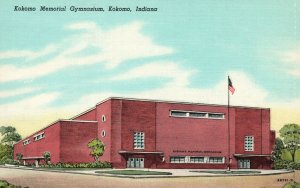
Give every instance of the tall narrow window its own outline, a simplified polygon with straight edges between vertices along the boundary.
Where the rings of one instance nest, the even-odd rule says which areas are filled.
[[[106,120],[106,116],[104,115],[102,115],[102,122],[105,122]]]
[[[144,132],[134,132],[134,149],[143,149],[145,148],[144,139],[145,139],[144,136]]]
[[[245,136],[244,141],[244,150],[247,151],[254,151],[254,137],[252,136]]]
[[[106,135],[106,134],[105,130],[102,130],[101,135],[103,137],[107,136]]]

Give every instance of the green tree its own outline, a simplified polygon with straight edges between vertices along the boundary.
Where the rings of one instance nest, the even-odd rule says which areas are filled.
[[[47,165],[51,159],[51,155],[50,152],[46,151],[43,153],[43,156],[46,163]]]
[[[97,138],[92,140],[88,143],[88,147],[92,150],[90,153],[91,156],[93,156],[96,162],[99,162],[99,157],[100,157],[104,154],[105,148],[105,146],[102,141]]]
[[[285,161],[293,161],[293,157],[290,151],[286,149],[282,149],[281,153],[280,158]]]
[[[20,140],[21,140],[21,136],[17,133],[15,128],[11,126],[1,126],[0,128],[0,132],[2,136],[2,138],[0,142],[0,163],[5,163],[9,160],[12,161],[13,159],[13,145]]]
[[[1,140],[1,143],[13,147],[14,144],[22,139],[20,134],[17,133],[15,128],[11,126],[1,126],[0,128],[0,132],[3,137]]]
[[[283,139],[284,144],[287,151],[290,152],[291,158],[292,156],[292,161],[295,161],[295,154],[298,149],[299,149],[300,143],[300,126],[296,124],[286,124],[280,129],[279,134],[280,132],[280,137],[284,138]],[[288,155],[287,153],[286,155]],[[298,159],[297,160],[298,162]]]
[[[282,151],[284,148],[284,144],[281,138],[276,138],[275,140],[275,144],[273,148],[272,156],[272,160],[274,161],[279,160],[281,159]]]
[[[13,159],[13,147],[12,147],[8,145],[0,144],[0,163],[4,163],[7,159]]]

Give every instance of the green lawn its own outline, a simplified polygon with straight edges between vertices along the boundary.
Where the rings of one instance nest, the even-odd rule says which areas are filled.
[[[192,172],[206,173],[219,174],[258,174],[262,172],[259,171],[189,171]]]
[[[168,172],[151,171],[137,170],[112,170],[108,171],[96,171],[96,173],[110,174],[123,175],[172,175],[172,173]]]

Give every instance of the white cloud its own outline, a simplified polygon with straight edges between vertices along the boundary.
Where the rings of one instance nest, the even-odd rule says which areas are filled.
[[[0,91],[0,98],[10,97],[15,96],[21,95],[33,92],[39,90],[39,88],[31,87],[27,87],[29,88],[23,88],[13,89],[2,91]]]
[[[289,74],[297,77],[300,77],[300,48],[291,50],[281,53],[281,61],[285,63],[287,71]]]
[[[56,51],[57,49],[55,45],[52,44],[45,47],[45,48],[39,51],[33,52],[35,51],[23,50],[12,50],[8,51],[0,52],[0,59],[20,58],[25,58],[34,59],[39,57],[44,56]]]
[[[115,75],[110,79],[117,81],[128,80],[153,77],[164,78],[169,78],[173,81],[168,83],[169,85],[184,86],[188,85],[189,81],[189,78],[195,71],[183,69],[184,68],[177,66],[179,65],[174,62],[166,61],[157,61],[159,62],[154,62],[148,63],[130,70],[129,71],[119,75]]]
[[[80,29],[84,31],[70,36],[64,40],[56,44],[56,46],[51,45],[42,50],[37,52],[27,51],[14,51],[6,52],[0,53],[0,57],[4,58],[21,57],[33,58],[42,57],[60,48],[60,53],[51,59],[41,62],[38,64],[33,66],[19,67],[12,65],[4,65],[0,66],[0,82],[4,82],[16,80],[32,79],[49,74],[62,69],[73,66],[78,66],[90,64],[100,63],[104,64],[106,68],[113,68],[117,66],[121,63],[129,60],[163,55],[172,53],[174,51],[170,48],[155,44],[152,39],[141,32],[142,24],[138,22],[131,23],[126,25],[116,27],[106,31],[102,31],[94,22],[81,22],[67,26],[67,28],[74,30]],[[96,49],[90,54],[85,54],[84,51],[90,48]]]
[[[282,55],[282,60],[285,62],[289,63],[300,64],[300,48],[298,49],[297,49],[285,52]]]
[[[34,53],[35,52],[24,50],[12,50],[8,51],[0,52],[0,59],[18,58],[23,57],[29,57],[33,55]]]
[[[11,65],[6,65],[0,66],[0,71],[1,73],[0,78],[0,82],[2,82],[14,80],[33,79],[37,77],[45,75],[56,71],[66,67],[67,67],[69,62],[62,58],[55,58],[57,59],[53,59],[50,61],[44,62],[43,64],[39,64],[35,66],[22,68],[19,68],[15,66]]]
[[[105,39],[103,42],[104,47],[103,52],[105,55],[105,60],[109,62],[107,65],[109,68],[113,68],[123,61],[145,57],[157,56],[160,55],[169,54],[173,52],[173,50],[167,47],[156,45],[151,38],[144,35],[140,31],[143,25],[139,22],[135,22],[135,23],[128,25],[123,26],[116,29],[110,32],[105,35]]]
[[[293,68],[295,69],[290,69],[288,72],[289,74],[297,77],[300,77],[300,68]]]
[[[29,117],[41,115],[46,109],[47,111],[47,106],[52,102],[58,98],[59,94],[60,93],[54,92],[53,93],[49,93],[36,95],[32,97],[11,103],[7,104],[4,104],[0,105],[0,109],[1,113],[0,114],[0,118],[6,119],[24,117],[28,118]]]

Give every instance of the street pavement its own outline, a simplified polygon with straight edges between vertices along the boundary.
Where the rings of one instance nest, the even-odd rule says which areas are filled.
[[[86,188],[90,187],[119,188],[117,187],[134,188],[142,187],[144,188],[157,187],[162,188],[169,187],[167,188],[188,187],[200,187],[210,188],[221,187],[227,188],[231,187],[256,188],[254,187],[263,188],[280,188],[285,184],[295,178],[299,182],[300,172],[294,173],[275,174],[256,176],[239,176],[217,177],[181,177],[149,178],[144,178],[140,179],[112,177],[91,175],[91,173],[81,174],[54,172],[6,168],[0,168],[0,179],[4,179],[13,184],[16,185],[26,186],[31,188],[50,187],[78,187],[78,188],[82,187]],[[180,175],[180,173],[185,174],[184,170],[171,170],[175,174]],[[163,171],[162,169],[157,171]]]

